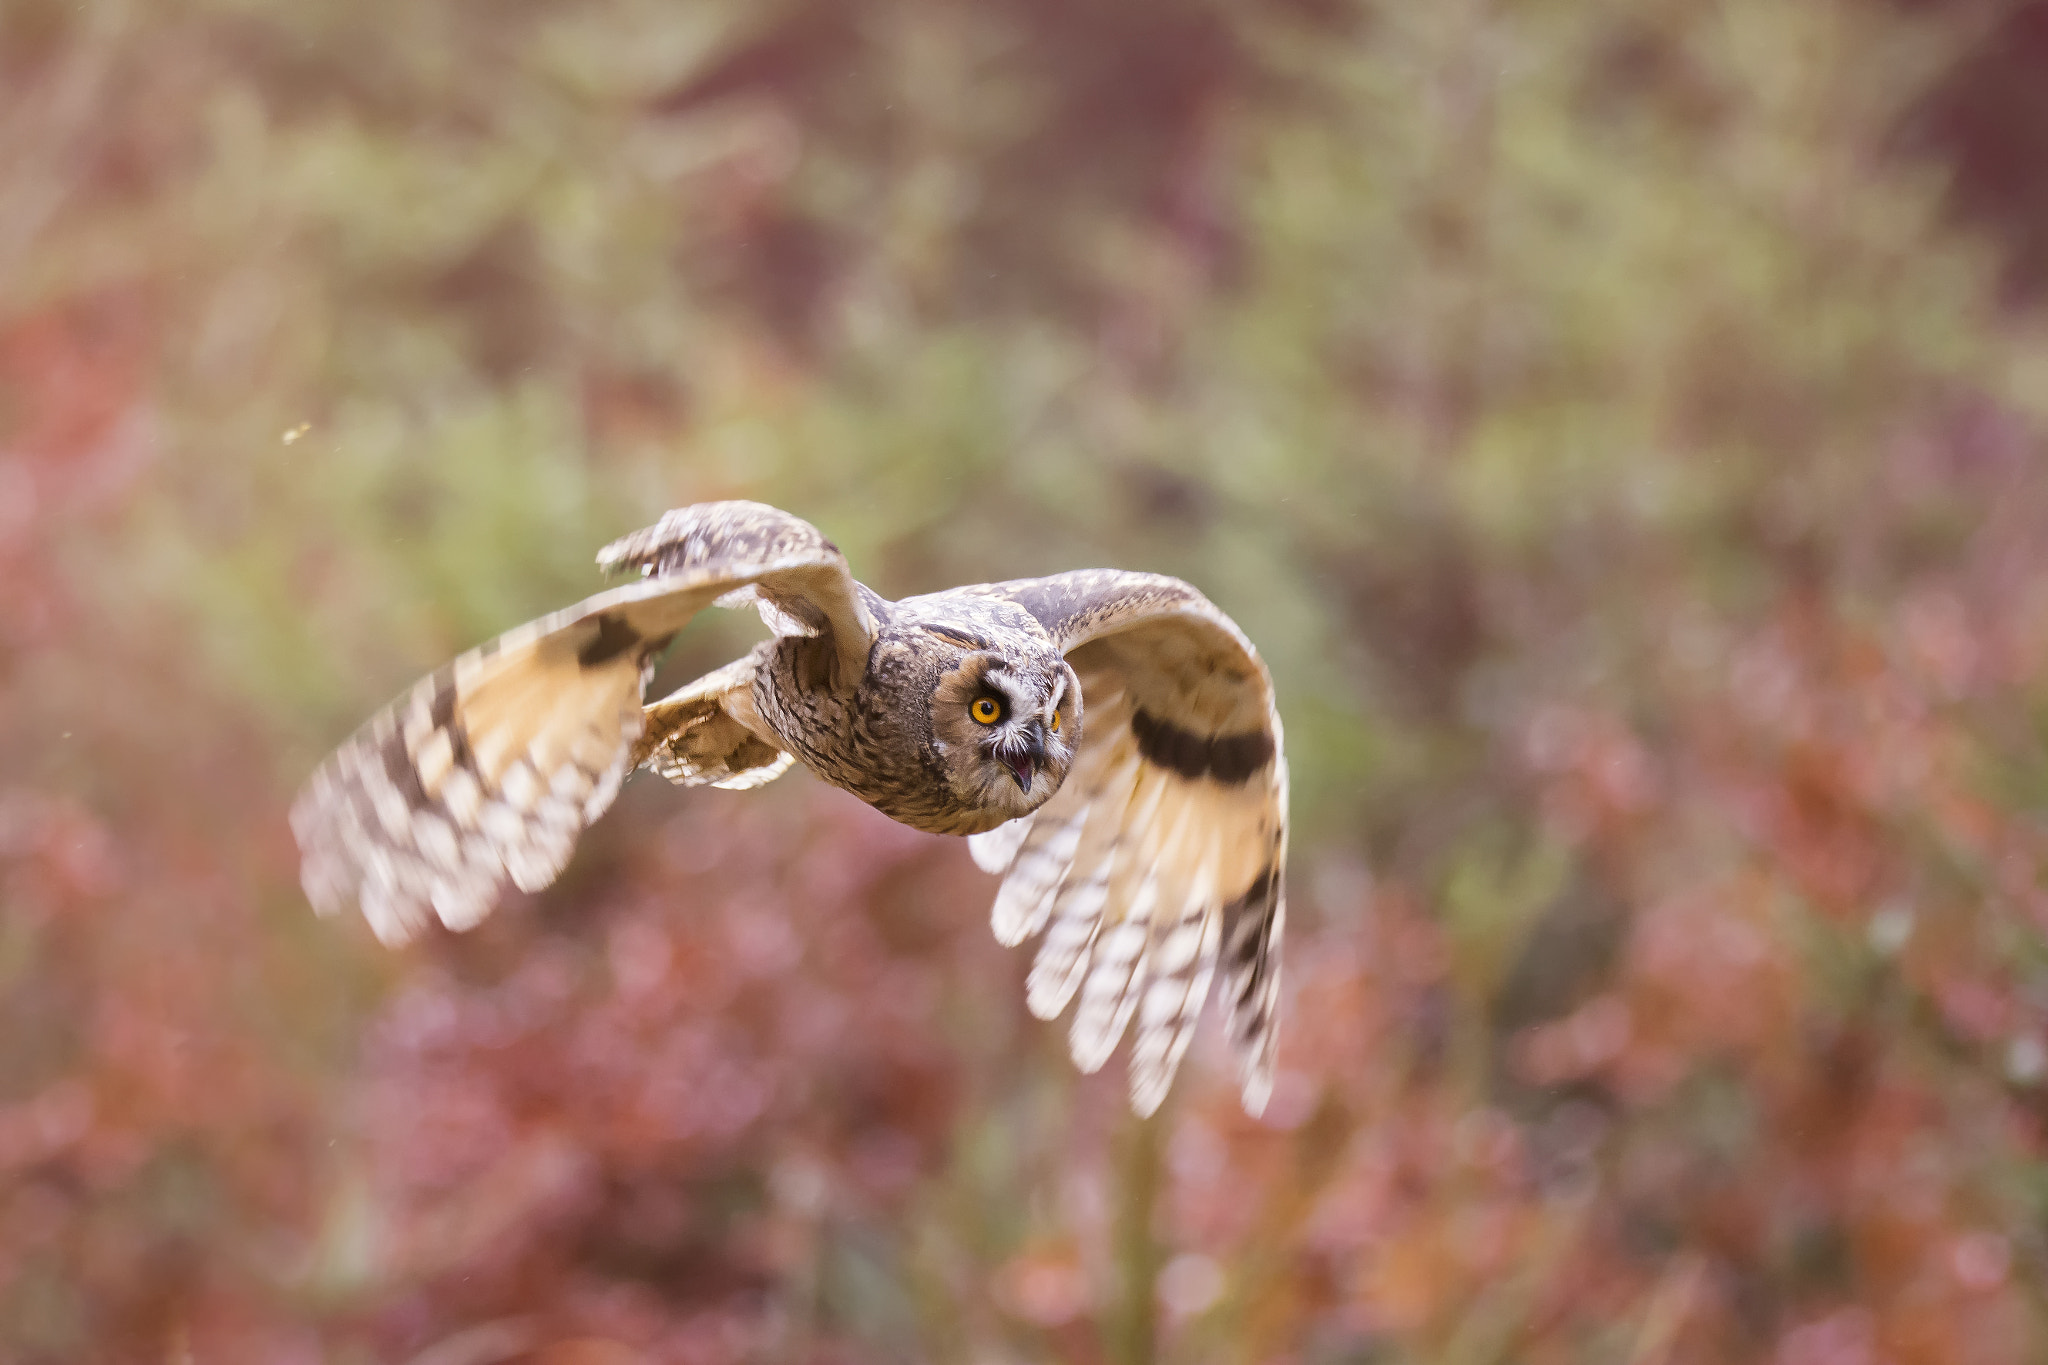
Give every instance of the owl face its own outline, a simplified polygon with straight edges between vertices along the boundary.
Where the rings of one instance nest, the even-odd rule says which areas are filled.
[[[944,774],[957,797],[986,815],[988,828],[1034,811],[1060,788],[1080,742],[1081,696],[1077,678],[1061,656],[1048,650],[1043,656],[1018,657],[986,650],[964,653],[955,667],[942,675],[932,698],[932,726]]]

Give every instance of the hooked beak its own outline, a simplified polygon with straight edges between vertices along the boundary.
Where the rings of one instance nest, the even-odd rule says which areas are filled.
[[[996,752],[997,757],[1011,772],[1021,791],[1029,793],[1038,767],[1042,766],[1047,755],[1042,730],[1035,724],[1028,729],[1029,738],[1024,743],[999,747]]]

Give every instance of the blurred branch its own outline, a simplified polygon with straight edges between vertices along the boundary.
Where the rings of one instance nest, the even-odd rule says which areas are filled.
[[[461,1330],[430,1345],[409,1359],[408,1365],[493,1365],[530,1350],[537,1344],[538,1335],[530,1320],[511,1318],[484,1323]]]
[[[1126,1113],[1117,1143],[1115,1167],[1118,1191],[1113,1232],[1113,1262],[1118,1271],[1117,1296],[1105,1321],[1105,1351],[1113,1365],[1148,1365],[1156,1359],[1157,1279],[1164,1257],[1153,1229],[1161,1174],[1162,1135],[1168,1124],[1161,1115],[1144,1120]]]
[[[1584,1189],[1552,1201],[1544,1211],[1542,1225],[1521,1267],[1504,1281],[1487,1286],[1487,1292],[1474,1296],[1437,1359],[1440,1365],[1503,1365],[1518,1358],[1517,1344],[1528,1331],[1540,1305],[1551,1295],[1560,1276],[1572,1270],[1592,1212],[1599,1206],[1598,1189],[1590,1184]]]
[[[1673,1344],[1691,1312],[1705,1273],[1703,1259],[1694,1253],[1682,1252],[1672,1258],[1658,1283],[1643,1317],[1629,1355],[1629,1365],[1660,1365],[1669,1358]]]

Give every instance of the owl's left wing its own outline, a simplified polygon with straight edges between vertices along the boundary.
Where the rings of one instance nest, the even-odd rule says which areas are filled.
[[[1027,985],[1029,1007],[1039,1018],[1055,1018],[1079,992],[1069,1043],[1074,1060],[1085,1072],[1100,1068],[1135,1015],[1138,1024],[1130,1068],[1131,1104],[1143,1116],[1159,1106],[1190,1040],[1219,958],[1223,966],[1244,1108],[1262,1113],[1273,1084],[1287,824],[1287,771],[1270,679],[1254,648],[1234,623],[1189,584],[1161,576],[1097,570],[1001,584],[982,590],[1022,605],[1055,638],[1081,682],[1083,732],[1079,752],[1059,792],[1034,814],[969,840],[977,863],[1006,876],[992,913],[995,934],[1008,945],[1046,929]]]

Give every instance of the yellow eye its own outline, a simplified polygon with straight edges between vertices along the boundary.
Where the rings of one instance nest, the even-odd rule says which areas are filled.
[[[1051,718],[1049,728],[1052,733],[1059,733],[1061,726],[1061,719],[1059,714],[1056,710]]]
[[[985,725],[992,725],[1000,719],[1002,712],[1000,704],[992,697],[981,697],[971,704],[970,714],[975,721]]]

